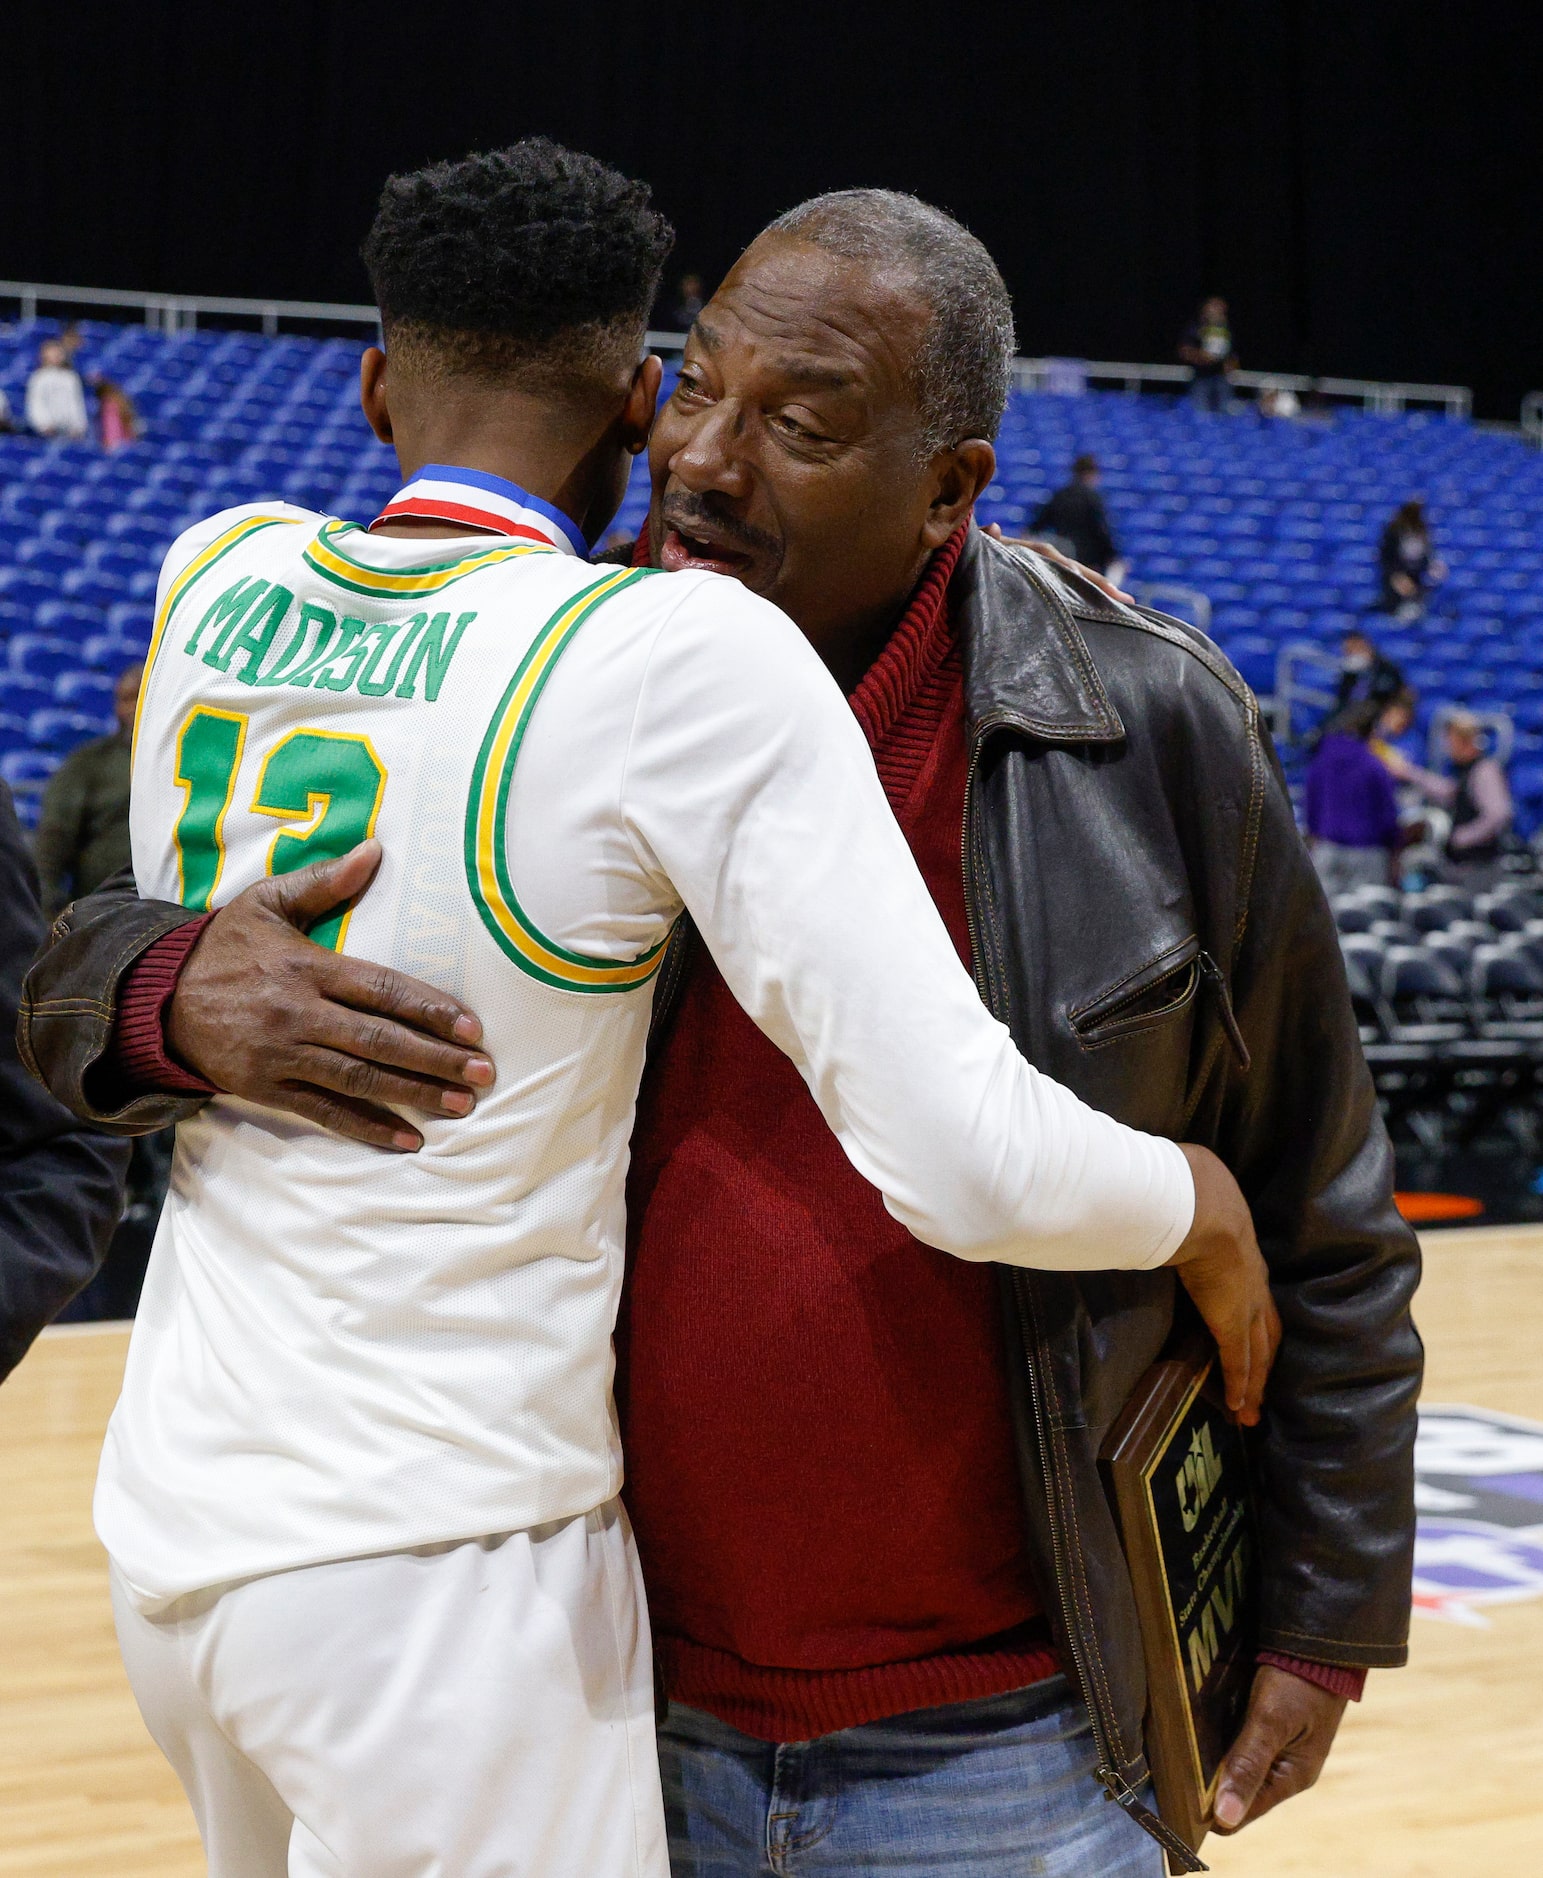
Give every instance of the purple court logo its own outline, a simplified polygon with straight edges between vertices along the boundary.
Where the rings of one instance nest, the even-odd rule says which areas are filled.
[[[1415,1461],[1417,1525],[1413,1594],[1415,1612],[1473,1627],[1488,1627],[1484,1607],[1543,1596],[1543,1424],[1467,1406],[1421,1408]]]

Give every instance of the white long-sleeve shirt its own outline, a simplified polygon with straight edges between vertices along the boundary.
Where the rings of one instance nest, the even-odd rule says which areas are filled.
[[[88,435],[89,424],[82,382],[78,373],[68,366],[39,366],[28,377],[25,404],[26,421],[29,427],[40,434],[78,439]]]
[[[1093,1111],[1023,1061],[963,970],[884,799],[867,745],[834,682],[786,616],[728,579],[591,568],[549,527],[550,546],[384,538],[279,505],[227,512],[180,539],[167,561],[136,741],[131,819],[135,873],[144,894],[216,906],[260,876],[379,835],[386,860],[348,922],[312,935],[440,984],[480,1011],[499,1079],[468,1120],[428,1124],[421,1153],[392,1160],[294,1118],[221,1096],[184,1126],[96,1497],[99,1533],[147,1605],[255,1572],[532,1526],[593,1508],[620,1487],[609,1344],[622,1270],[626,1157],[661,946],[687,908],[738,1000],[796,1064],[851,1160],[916,1236],[957,1256],[1060,1268],[1148,1267],[1168,1259],[1190,1227],[1194,1189],[1179,1149]]]

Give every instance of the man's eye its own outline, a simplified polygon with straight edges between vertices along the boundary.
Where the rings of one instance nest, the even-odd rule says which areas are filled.
[[[704,388],[701,382],[695,375],[683,372],[678,379],[675,391],[675,397],[685,399],[705,395]]]

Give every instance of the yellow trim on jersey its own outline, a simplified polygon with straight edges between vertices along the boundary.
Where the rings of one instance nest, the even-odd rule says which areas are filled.
[[[528,544],[496,546],[462,554],[451,560],[415,570],[383,570],[344,554],[335,542],[338,533],[354,528],[354,524],[326,522],[305,551],[305,562],[331,582],[360,594],[395,597],[413,597],[435,593],[461,577],[521,556],[561,552],[552,546]]]
[[[572,597],[543,627],[495,713],[474,772],[467,830],[467,863],[478,911],[504,951],[532,975],[561,989],[596,992],[626,991],[648,982],[662,963],[664,941],[629,962],[585,957],[546,938],[520,906],[509,876],[502,836],[514,763],[531,710],[555,663],[585,619],[616,592],[646,576],[644,570],[627,569],[599,581]]]
[[[261,529],[276,525],[300,526],[299,518],[283,516],[258,516],[246,518],[221,534],[195,557],[169,587],[158,614],[145,664],[136,708],[130,756],[136,751],[140,722],[152,675],[171,613],[194,582],[228,552]]]

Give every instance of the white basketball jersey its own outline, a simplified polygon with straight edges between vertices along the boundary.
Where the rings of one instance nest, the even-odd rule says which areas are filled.
[[[422,1152],[396,1158],[223,1095],[184,1125],[97,1493],[98,1532],[147,1606],[214,1583],[323,1560],[529,1527],[592,1509],[620,1488],[609,1344],[622,1268],[627,1151],[657,968],[674,919],[689,906],[738,998],[798,1065],[851,1157],[913,1231],[962,1254],[1052,1264],[1156,1263],[1188,1230],[1191,1184],[1177,1151],[1092,1114],[1023,1064],[962,971],[888,810],[853,716],[796,628],[731,580],[589,566],[536,514],[522,539],[382,537],[291,507],[231,510],[181,538],[167,561],[136,733],[131,821],[135,873],[143,895],[215,908],[252,883],[379,836],[386,857],[368,893],[311,937],[433,982],[479,1012],[498,1078],[469,1119],[426,1123]]]
[[[318,1544],[331,1556],[444,1538],[448,1505],[463,1533],[517,1529],[592,1508],[615,1493],[621,1475],[609,1409],[610,1339],[623,1241],[622,1182],[655,968],[679,899],[645,889],[586,953],[543,932],[522,903],[504,833],[528,720],[557,664],[608,607],[607,640],[639,654],[664,611],[666,577],[588,565],[544,542],[382,540],[311,514],[274,507],[228,514],[174,551],[137,725],[131,821],[135,870],[143,894],[210,908],[255,881],[380,837],[387,857],[367,896],[311,936],[431,980],[482,1014],[499,1080],[462,1127],[430,1126],[422,1154],[394,1159],[223,1096],[183,1126],[98,1508],[105,1540],[131,1579],[155,1595],[298,1559]],[[153,1527],[124,1504],[127,1493],[156,1508]]]

